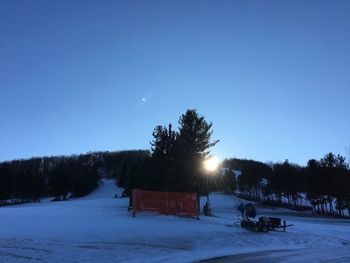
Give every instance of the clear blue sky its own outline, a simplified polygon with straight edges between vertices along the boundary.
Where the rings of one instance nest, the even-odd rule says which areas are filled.
[[[47,155],[68,154],[99,150],[150,149],[151,132],[157,124],[177,123],[179,116],[189,108],[194,108],[209,121],[213,121],[214,139],[222,140],[212,151],[221,158],[229,157],[248,158],[263,161],[282,161],[286,159],[303,165],[311,158],[319,158],[329,151],[346,155],[345,147],[350,145],[350,1],[202,1],[53,1],[1,0],[0,8],[0,160]]]

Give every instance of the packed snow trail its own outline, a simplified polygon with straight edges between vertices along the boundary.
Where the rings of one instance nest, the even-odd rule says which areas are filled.
[[[266,234],[250,232],[238,227],[226,227],[225,225],[234,223],[240,213],[234,208],[242,201],[235,197],[218,194],[210,195],[212,207],[216,216],[212,217],[201,216],[200,220],[146,213],[139,213],[134,219],[131,213],[127,212],[128,198],[113,198],[116,194],[120,195],[123,189],[118,188],[113,181],[104,179],[101,185],[96,191],[85,197],[62,202],[45,202],[5,207],[0,207],[0,262],[8,263],[21,262],[92,262],[185,262],[198,261],[215,257],[229,256],[240,253],[279,250],[303,249],[306,251],[324,248],[327,253],[328,257],[322,257],[330,261],[337,260],[341,262],[350,262],[350,220],[324,219],[285,209],[258,207],[258,214],[280,216],[294,224],[286,233],[272,232]]]
[[[89,195],[85,197],[80,198],[80,200],[102,199],[108,199],[112,198],[116,195],[118,195],[120,197],[124,189],[122,188],[117,187],[115,182],[114,180],[102,179],[101,182],[100,187],[99,187],[93,192]]]

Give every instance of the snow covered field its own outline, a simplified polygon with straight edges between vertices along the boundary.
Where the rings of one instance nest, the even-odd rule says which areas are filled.
[[[135,218],[127,212],[128,198],[112,198],[116,194],[120,194],[122,190],[117,188],[113,181],[103,180],[103,185],[88,197],[62,202],[45,202],[5,207],[0,207],[0,262],[122,262],[193,262],[218,257],[213,262],[289,262],[350,262],[350,220],[321,218],[285,209],[258,207],[258,216],[263,215],[279,216],[295,225],[284,232],[254,233],[236,226],[230,227],[225,226],[236,222],[239,212],[234,209],[241,200],[236,198],[219,194],[211,194],[211,201],[216,217],[201,216],[200,220],[151,214],[137,214]],[[245,254],[252,251],[255,254]]]

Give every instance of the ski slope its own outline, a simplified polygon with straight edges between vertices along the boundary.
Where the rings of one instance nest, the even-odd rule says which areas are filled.
[[[258,207],[258,215],[280,216],[295,225],[286,232],[253,233],[234,225],[240,213],[234,208],[243,200],[230,196],[215,194],[210,195],[215,217],[200,216],[201,220],[145,213],[137,214],[135,218],[127,211],[128,198],[113,198],[117,193],[120,197],[122,190],[115,185],[113,181],[104,179],[98,189],[87,197],[61,202],[52,202],[46,201],[39,203],[5,207],[0,207],[0,262],[8,263],[21,262],[142,262],[192,262],[219,257],[211,262],[233,262],[246,257],[249,263],[249,257],[260,257],[262,263],[264,258],[271,262],[350,262],[350,220],[327,219],[285,209]],[[230,223],[234,227],[226,227]]]

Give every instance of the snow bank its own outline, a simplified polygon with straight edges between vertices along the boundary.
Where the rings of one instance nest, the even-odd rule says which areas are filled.
[[[207,217],[201,216],[200,220],[170,216],[159,215],[146,213],[137,214],[135,218],[127,212],[128,198],[113,198],[116,194],[120,195],[122,189],[118,188],[112,180],[103,180],[101,187],[87,197],[61,202],[45,202],[0,208],[0,262],[28,262],[32,261],[57,262],[187,262],[214,257],[254,251],[262,251],[280,249],[327,248],[344,251],[341,259],[336,254],[328,256],[332,259],[344,260],[344,254],[346,260],[350,259],[350,224],[348,220],[330,219],[324,219],[285,209],[275,208],[258,207],[258,213],[266,215],[283,216],[287,221],[296,224],[285,233],[271,232],[266,234],[250,232],[235,226],[230,228],[225,225],[233,225],[237,220],[239,213],[235,208],[242,200],[234,197],[218,194],[213,194],[209,197],[216,217]]]

